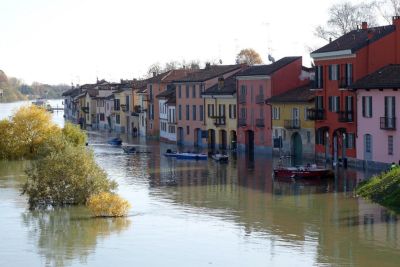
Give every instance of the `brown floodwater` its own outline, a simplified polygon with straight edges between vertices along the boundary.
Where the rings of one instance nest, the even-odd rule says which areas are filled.
[[[111,135],[107,133],[89,132],[90,147],[94,150],[97,161],[119,185],[118,192],[132,204],[128,217],[115,219],[92,219],[84,206],[32,212],[27,209],[26,197],[20,195],[20,187],[26,178],[24,171],[30,162],[0,162],[0,238],[0,266],[381,266],[400,266],[400,216],[378,205],[354,196],[354,188],[367,174],[355,170],[337,171],[334,179],[326,179],[301,182],[273,179],[272,174],[274,160],[266,157],[256,157],[252,162],[243,155],[231,156],[229,164],[219,164],[210,160],[204,161],[177,160],[163,157],[162,153],[175,146],[147,140],[122,137],[125,142],[136,144],[141,151],[152,152],[132,155],[124,154],[121,148],[107,146],[106,141]],[[54,114],[55,120],[62,121],[62,114]]]

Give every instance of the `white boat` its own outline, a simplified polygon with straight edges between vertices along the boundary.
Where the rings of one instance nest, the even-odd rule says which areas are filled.
[[[227,155],[221,154],[214,154],[210,157],[213,159],[218,162],[223,163],[227,163],[229,158],[228,157]]]
[[[177,153],[177,159],[182,159],[199,160],[207,160],[207,155],[202,153],[192,153],[186,152],[188,153]]]

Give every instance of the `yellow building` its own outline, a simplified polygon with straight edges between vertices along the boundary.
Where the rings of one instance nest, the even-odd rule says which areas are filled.
[[[307,110],[313,108],[314,108],[314,92],[310,90],[311,86],[305,86],[293,89],[279,95],[272,97],[266,101],[272,106],[272,123],[273,131],[272,135],[274,147],[274,152],[287,156],[292,156],[295,164],[307,163],[302,161],[302,157],[310,158],[314,156],[315,136],[314,121],[307,118]]]
[[[207,131],[208,146],[212,149],[236,149],[237,135],[237,114],[236,85],[236,81],[235,77],[230,77],[225,80],[221,77],[216,85],[212,86],[202,93],[202,96],[205,100],[205,124]]]
[[[131,116],[132,110],[131,103],[132,105],[132,89],[130,83],[121,84],[120,89],[114,92],[114,112],[115,116],[114,131],[122,133],[132,133],[132,126],[131,122],[132,120]]]

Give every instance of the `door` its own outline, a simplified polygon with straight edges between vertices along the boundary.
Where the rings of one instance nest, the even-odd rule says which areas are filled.
[[[372,161],[373,143],[372,136],[369,134],[365,134],[364,137],[364,160],[368,161]]]
[[[338,162],[338,137],[335,133],[333,141],[333,162],[336,163]]]
[[[178,139],[177,143],[180,145],[183,145],[184,141],[184,132],[182,127],[179,127],[178,130]]]
[[[296,167],[296,165],[301,165],[302,163],[302,142],[300,134],[296,132],[296,133],[293,134],[291,138],[292,145],[292,149],[293,163]]]

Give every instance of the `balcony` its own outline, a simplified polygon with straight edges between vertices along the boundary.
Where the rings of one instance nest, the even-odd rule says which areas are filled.
[[[297,120],[284,120],[284,128],[289,129],[289,130],[292,129],[300,129],[301,127],[301,125],[300,120],[296,119]]]
[[[247,126],[246,118],[239,118],[238,120],[238,124],[240,127],[244,127]]]
[[[338,121],[341,122],[353,122],[354,120],[354,115],[353,111],[339,111],[338,113],[339,117],[338,115]]]
[[[256,119],[256,127],[263,128],[261,127],[265,127],[265,124],[264,119]]]
[[[245,104],[246,102],[246,95],[239,95],[239,103],[241,104]]]
[[[380,129],[387,130],[396,130],[396,118],[394,117],[380,117]]]
[[[81,110],[85,113],[89,113],[89,107],[85,106],[80,108],[82,109]]]
[[[310,120],[324,120],[325,118],[325,110],[323,109],[308,109],[307,112],[307,119]]]
[[[257,95],[255,100],[257,104],[264,104],[265,103],[265,99],[264,95]]]
[[[221,126],[225,126],[226,124],[226,117],[224,116],[215,116],[213,118],[214,120],[214,124],[216,127]]]

